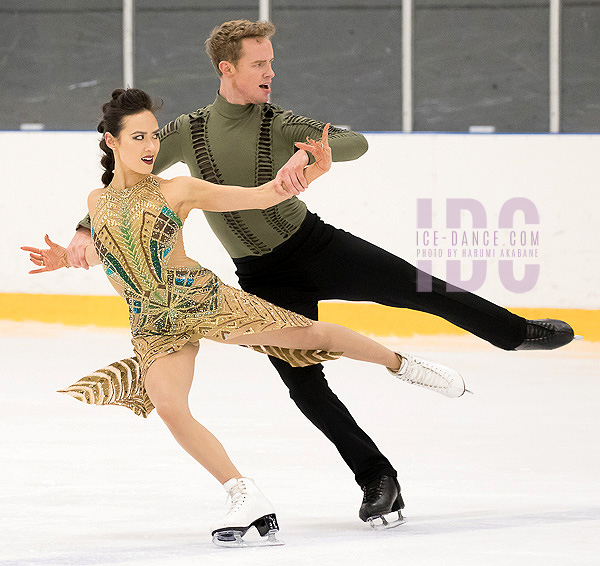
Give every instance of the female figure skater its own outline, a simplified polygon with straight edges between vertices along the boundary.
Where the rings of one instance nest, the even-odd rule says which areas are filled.
[[[256,188],[216,185],[190,176],[164,180],[150,174],[159,149],[158,126],[151,97],[139,89],[117,89],[103,108],[104,116],[100,124],[104,187],[92,191],[87,199],[92,225],[93,243],[85,249],[88,265],[102,265],[112,285],[128,304],[135,356],[103,368],[61,391],[90,404],[123,404],[145,418],[154,407],[180,445],[223,485],[232,500],[226,516],[212,526],[213,541],[218,544],[245,545],[241,537],[254,525],[267,544],[276,544],[277,520],[272,506],[252,481],[238,471],[217,439],[193,417],[187,404],[200,337],[225,343],[241,345],[281,358],[294,366],[304,366],[344,356],[378,364],[400,379],[457,398],[466,391],[462,377],[450,368],[391,350],[364,336],[339,325],[314,321],[222,283],[216,275],[186,256],[182,239],[182,225],[192,208],[214,211],[265,209],[291,197],[278,193],[276,179]],[[326,127],[322,140],[296,144],[313,155],[316,161],[304,170],[309,184],[332,167]],[[32,274],[68,266],[65,249],[46,238],[49,249],[23,247],[38,267]],[[401,518],[402,499],[399,494],[393,509]]]

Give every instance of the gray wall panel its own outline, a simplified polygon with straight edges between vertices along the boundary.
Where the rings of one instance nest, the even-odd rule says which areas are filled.
[[[600,132],[600,2],[566,2],[563,11],[562,56],[562,85],[561,132]]]
[[[0,129],[18,129],[22,122],[43,123],[47,129],[94,129],[97,122],[99,105],[106,95],[106,91],[115,85],[120,86],[122,78],[121,59],[122,55],[120,2],[95,2],[93,10],[69,9],[69,3],[48,3],[43,10],[35,9],[36,2],[30,11],[8,11],[5,4],[0,12],[0,71],[2,75],[2,87],[0,99]],[[22,1],[21,8],[27,3]]]
[[[530,2],[517,4],[473,2],[466,8],[464,2],[417,2],[415,11],[414,86],[415,111],[414,129],[428,131],[468,131],[470,125],[492,125],[500,132],[530,131],[540,132],[549,130],[549,84],[548,39],[549,11],[547,2],[537,5]]]
[[[467,131],[470,125],[492,125],[500,132],[546,132],[549,128],[548,0],[415,0],[414,129],[425,131]],[[272,0],[272,17],[278,29],[273,39],[275,51],[273,102],[302,114],[365,131],[396,131],[402,129],[401,70],[402,0]],[[47,129],[94,129],[101,105],[115,87],[122,86],[122,0],[0,0],[0,70],[3,78],[0,94],[0,129],[18,129],[22,122],[43,123]],[[162,124],[181,113],[211,102],[218,86],[218,79],[204,50],[204,40],[213,27],[231,18],[258,18],[258,0],[136,0],[135,84],[166,102],[159,119]],[[600,132],[600,0],[564,0],[562,42],[561,131]]]
[[[204,42],[214,27],[228,20],[244,18],[257,20],[258,14],[257,10],[244,9],[226,10],[222,8],[211,10],[198,10],[149,9],[139,6],[136,16],[136,49],[135,64],[136,86],[148,91],[153,97],[164,99],[164,106],[158,117],[161,125],[186,112],[190,112],[213,101],[219,85],[218,77],[205,50]]]
[[[274,38],[276,75],[273,90],[273,101],[298,113],[340,125],[347,125],[356,130],[401,130],[401,12],[400,3],[375,6],[369,9],[349,9],[340,7],[333,11],[321,8],[301,9],[274,9],[272,15],[278,29]]]

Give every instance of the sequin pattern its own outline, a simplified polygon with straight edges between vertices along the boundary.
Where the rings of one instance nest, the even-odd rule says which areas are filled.
[[[278,307],[253,295],[226,285],[210,270],[200,267],[168,266],[168,258],[183,224],[175,212],[170,209],[160,189],[159,181],[150,175],[132,187],[118,190],[109,185],[99,198],[92,222],[92,237],[106,274],[118,287],[128,306],[135,363],[116,362],[85,377],[61,392],[91,404],[117,404],[126,406],[145,417],[154,408],[143,386],[146,371],[158,356],[181,349],[186,343],[205,337],[223,340],[229,336],[255,333],[295,326],[308,326],[313,323],[303,316]],[[294,366],[303,366],[337,358],[341,354],[315,350],[291,350],[267,346],[249,346],[260,352],[279,357]]]

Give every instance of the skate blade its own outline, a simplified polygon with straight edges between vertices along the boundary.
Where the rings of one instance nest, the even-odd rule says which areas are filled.
[[[579,335],[574,335],[573,340],[583,340],[583,336]]]
[[[245,548],[256,547],[279,546],[285,545],[285,542],[277,538],[275,533],[279,532],[275,530],[267,532],[267,535],[257,540],[255,539],[245,540],[242,533],[238,531],[222,531],[213,535],[213,543],[217,546],[225,548]]]
[[[385,515],[378,516],[369,518],[368,521],[371,527],[375,530],[387,530],[398,526],[406,522],[406,520],[403,516],[399,510],[398,512],[398,518],[392,521],[388,521]]]

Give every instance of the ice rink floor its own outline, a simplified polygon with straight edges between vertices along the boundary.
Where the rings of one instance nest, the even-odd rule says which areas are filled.
[[[273,565],[376,565],[579,566],[600,564],[600,344],[578,342],[551,353],[502,352],[472,337],[433,337],[383,342],[456,367],[475,394],[453,400],[401,383],[376,366],[345,360],[327,363],[329,384],[398,470],[406,505],[407,523],[390,531],[374,532],[356,517],[362,494],[342,460],[329,442],[299,413],[265,356],[237,347],[203,342],[197,361],[191,404],[195,416],[221,440],[242,473],[253,478],[276,506],[284,547],[221,550],[210,543],[210,522],[224,512],[225,494],[221,486],[177,445],[155,412],[146,421],[124,408],[87,406],[54,391],[111,362],[131,355],[128,332],[4,322],[0,324],[1,381],[0,408],[0,565],[152,566]]]

